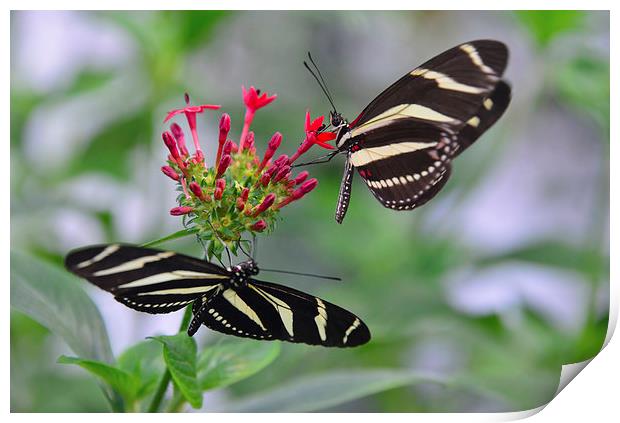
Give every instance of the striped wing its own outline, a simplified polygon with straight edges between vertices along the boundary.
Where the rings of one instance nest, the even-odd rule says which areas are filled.
[[[229,274],[225,269],[208,262],[173,252],[120,244],[90,246],[71,251],[65,259],[65,267],[73,273],[86,279],[98,287],[114,294],[116,300],[133,309],[155,314],[172,312],[180,309],[204,295],[215,290],[220,282],[229,279]]]
[[[342,308],[321,299],[294,289],[271,283],[252,280],[246,285],[208,294],[202,300],[202,306],[194,305],[194,319],[190,325],[188,332],[192,336],[202,323],[213,330],[236,336],[266,340],[278,340],[330,347],[351,347],[363,344],[370,340],[370,333],[367,327],[357,316]]]
[[[388,127],[372,130],[365,134],[365,140],[375,147],[361,149],[352,153],[351,160],[373,194],[383,206],[397,210],[411,210],[424,204],[430,200],[443,188],[449,177],[451,170],[451,160],[467,148],[501,117],[510,102],[510,86],[501,80],[496,88],[457,134],[452,134],[432,124],[405,120],[394,123]]]
[[[403,120],[434,124],[452,133],[457,132],[479,109],[483,102],[495,88],[505,69],[509,52],[503,43],[492,40],[478,40],[459,45],[435,57],[401,78],[375,98],[350,125],[352,139],[374,129],[391,125],[396,122]],[[364,147],[373,146],[367,142]]]

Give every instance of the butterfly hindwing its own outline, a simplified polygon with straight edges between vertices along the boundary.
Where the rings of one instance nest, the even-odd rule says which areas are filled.
[[[65,265],[68,270],[114,295],[116,300],[133,309],[155,314],[172,312],[178,310],[216,288],[220,282],[229,278],[225,269],[204,261],[173,252],[120,244],[90,246],[72,251],[66,256]]]
[[[315,345],[343,347],[352,347],[368,342],[370,335],[367,327],[358,317],[343,309],[319,298],[285,286],[250,279],[246,286],[230,288],[217,294],[208,295],[203,301],[206,306],[200,307],[200,314],[194,313],[196,322],[192,322],[193,327],[199,322],[214,330],[242,337],[269,340],[278,340]]]

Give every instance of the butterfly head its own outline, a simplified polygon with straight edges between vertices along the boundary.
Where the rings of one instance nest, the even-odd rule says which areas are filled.
[[[330,122],[333,127],[337,129],[338,128],[344,125],[346,125],[346,121],[341,114],[333,110],[334,111],[330,111]]]
[[[247,276],[254,276],[258,274],[259,273],[259,269],[255,261],[253,260],[249,260],[239,264],[238,266],[243,273]]]

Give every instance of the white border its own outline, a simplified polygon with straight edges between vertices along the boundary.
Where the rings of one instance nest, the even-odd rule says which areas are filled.
[[[617,339],[612,338],[606,348],[546,407],[532,418],[536,421],[571,421],[589,419],[609,420],[608,416],[619,415],[615,383],[620,373],[618,364],[620,352]],[[20,1],[11,0],[3,2],[7,7],[0,24],[3,29],[1,46],[3,59],[2,79],[5,83],[4,93],[10,93],[10,67],[8,59],[10,55],[10,9],[22,10],[33,9],[81,9],[88,10],[108,8],[120,10],[149,9],[203,9],[201,8],[247,10],[260,8],[265,10],[298,9],[288,2],[280,1],[261,2],[236,0],[200,2],[188,0],[180,0],[173,2],[158,0],[145,1],[113,0],[102,2],[57,1],[52,5],[39,1]],[[616,3],[598,0],[584,1],[543,2],[528,0],[517,1],[511,0],[499,2],[495,1],[470,0],[465,4],[475,10],[536,9],[560,9],[611,10],[611,46],[618,46],[617,29],[618,20],[613,9]],[[435,0],[431,3],[400,1],[365,2],[348,0],[317,0],[297,4],[309,9],[340,9],[391,10],[407,9],[432,10],[440,9],[453,10],[462,10],[465,3],[446,0]],[[382,419],[410,421],[413,417],[418,421],[470,421],[475,422],[512,420],[526,417],[533,412],[481,414],[399,414],[381,415]],[[2,232],[2,267],[4,275],[5,320],[2,331],[5,346],[2,352],[2,360],[8,373],[9,361],[9,323],[10,295],[9,290],[10,208],[6,204],[1,211],[6,230]],[[5,163],[0,169],[0,180],[4,181],[2,198],[10,199],[9,168],[6,163],[6,158],[10,157],[8,135],[10,120],[10,98],[8,94],[1,106],[0,115],[6,136],[3,148]],[[293,419],[303,421],[314,420],[317,414],[295,415],[281,414],[271,415],[261,414],[221,415],[209,417],[224,420],[240,418],[252,421],[284,421],[289,422]],[[612,276],[610,291],[611,305],[609,339],[617,321],[618,311],[618,285]],[[617,248],[618,231],[615,225],[611,224],[611,275],[617,275]],[[617,145],[611,142],[611,187],[618,180]],[[617,95],[617,85],[614,77],[617,73],[617,52],[611,51],[611,92]],[[5,410],[10,411],[10,379],[5,377],[3,396],[6,405]],[[610,199],[611,216],[617,216],[619,211],[618,200],[612,191]],[[170,416],[150,414],[149,419],[169,422]],[[343,419],[342,414],[321,414],[321,419]],[[618,141],[616,122],[612,119],[611,139]],[[617,97],[612,94],[611,101],[612,117],[617,110]],[[16,420],[31,419],[28,414],[12,414],[11,418]],[[81,420],[84,415],[63,415],[62,419]],[[354,416],[359,420],[376,419],[372,414]],[[182,417],[190,419],[205,419],[201,413]],[[107,419],[107,416],[90,415],[89,419]],[[136,420],[137,416],[119,416],[115,418]]]

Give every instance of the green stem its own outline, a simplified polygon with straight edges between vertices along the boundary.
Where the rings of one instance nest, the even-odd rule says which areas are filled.
[[[184,237],[192,235],[198,232],[198,228],[192,228],[188,229],[184,229],[168,235],[164,237],[148,242],[141,245],[143,247],[150,247],[158,245],[164,242]]]
[[[171,379],[171,375],[168,369],[166,369],[160,380],[159,384],[147,411],[150,412],[158,412],[163,398],[167,389]],[[191,319],[192,313],[192,306],[190,305],[186,307],[185,312],[178,332],[183,332],[187,330]]]

